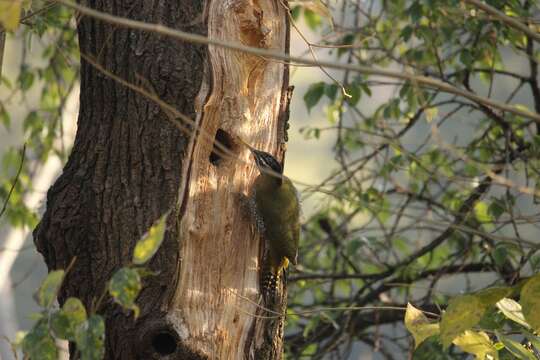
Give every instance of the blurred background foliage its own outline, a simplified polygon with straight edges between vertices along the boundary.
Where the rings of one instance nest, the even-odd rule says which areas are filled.
[[[328,121],[322,126],[305,126],[302,135],[315,141],[326,134],[334,139],[333,151],[337,165],[319,185],[303,188],[302,195],[305,199],[320,191],[325,194],[316,211],[308,215],[303,226],[299,266],[290,276],[289,310],[300,314],[314,309],[335,308],[303,316],[289,316],[286,346],[291,357],[346,359],[366,346],[379,355],[373,358],[399,359],[413,356],[414,347],[403,331],[403,309],[409,301],[422,309],[439,314],[454,295],[497,285],[510,287],[537,272],[540,264],[538,253],[538,149],[540,137],[538,121],[495,109],[480,101],[472,101],[436,88],[421,87],[416,81],[406,81],[345,71],[309,86],[302,98],[311,113],[323,110]],[[292,3],[292,16],[320,35],[320,40],[308,45],[317,54],[323,53],[338,62],[385,69],[438,80],[459,89],[534,113],[540,113],[538,66],[540,55],[538,39],[508,25],[505,16],[517,20],[538,35],[540,12],[536,1],[486,1],[497,13],[485,12],[471,1],[350,1],[324,4],[325,11],[315,2]],[[491,322],[473,323],[470,328],[487,331],[499,357],[516,358],[493,333],[495,329],[519,333],[499,309],[485,313]],[[426,359],[466,357],[466,346],[443,351],[438,334],[432,340],[421,345],[413,357]],[[473,303],[469,308],[457,311],[462,315],[470,314]],[[515,341],[528,341],[519,335]],[[352,306],[357,310],[343,311]]]
[[[285,337],[286,358],[319,359],[458,359],[462,358],[539,359],[537,328],[523,300],[523,288],[539,270],[540,183],[539,178],[540,123],[536,118],[540,112],[538,64],[540,60],[540,9],[536,0],[486,1],[488,11],[473,0],[402,0],[326,1],[290,1],[292,52],[315,58],[408,74],[414,79],[408,81],[350,71],[320,70],[322,76],[312,76],[316,69],[292,66],[292,83],[298,85],[292,107],[290,142],[285,173],[298,183],[305,211],[298,267],[289,273],[289,312]],[[22,131],[23,144],[0,145],[3,152],[0,182],[0,204],[6,204],[1,220],[12,227],[35,227],[38,209],[30,209],[23,200],[44,163],[52,156],[65,162],[71,144],[65,141],[62,117],[69,97],[78,86],[79,60],[74,14],[54,1],[24,1],[17,36],[22,43],[17,78],[2,73],[0,116],[4,135]],[[426,77],[482,98],[475,100],[434,87],[421,86],[413,77]],[[327,157],[306,162],[312,149],[323,143],[328,147]],[[512,105],[523,114],[498,110],[481,99]],[[305,164],[323,169],[318,176],[302,177],[302,173],[314,174]],[[503,289],[485,300],[484,288]],[[407,311],[410,322],[406,325],[405,312],[408,303],[415,305]],[[526,318],[521,323],[510,315],[517,313]],[[419,342],[418,333],[428,329],[427,336]],[[476,303],[482,311],[471,320]],[[463,336],[448,339],[453,330]],[[28,106],[31,95],[40,99]],[[427,317],[414,312],[414,308],[424,311]],[[405,327],[416,337],[416,345]],[[469,320],[464,326],[459,315]],[[508,18],[524,26],[525,31]]]

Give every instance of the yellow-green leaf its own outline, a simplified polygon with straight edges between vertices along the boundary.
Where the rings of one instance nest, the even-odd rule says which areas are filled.
[[[487,355],[491,356],[491,358],[495,360],[498,359],[498,352],[486,333],[482,332],[478,332],[470,330],[466,330],[464,333],[453,340],[453,343],[459,347],[463,351],[475,355],[476,359],[481,360],[485,360]]]
[[[87,320],[87,315],[86,310],[81,301],[77,298],[70,297],[66,301],[60,311],[53,313],[50,319],[50,325],[57,337],[73,341],[75,340],[76,332],[78,327]]]
[[[480,201],[475,204],[474,209],[474,210],[476,217],[480,222],[485,223],[492,221],[492,219],[489,213],[489,209],[487,204],[484,202]]]
[[[426,121],[429,123],[431,123],[438,115],[438,108],[434,107],[432,107],[425,110]]]
[[[21,0],[0,0],[0,25],[6,29],[12,31],[10,30],[15,30],[18,26],[20,20],[21,8],[22,3]]]
[[[507,296],[512,292],[512,288],[508,287],[493,287],[478,291],[473,295],[481,301],[484,306],[488,307],[493,305],[503,298]]]
[[[440,336],[444,348],[447,348],[457,336],[461,335],[465,330],[469,330],[481,320],[486,308],[476,296],[472,295],[464,295],[450,299],[449,304],[446,310],[443,314],[440,326]]]
[[[407,309],[405,315],[405,326],[411,333],[415,341],[415,349],[426,339],[430,337],[439,333],[439,323],[431,323],[427,317],[419,310],[413,306],[408,302]]]
[[[39,305],[46,308],[52,305],[56,297],[62,283],[64,276],[64,270],[56,270],[49,273],[41,285],[36,294],[36,299]]]
[[[124,308],[133,310],[135,318],[137,318],[139,313],[139,307],[134,303],[142,287],[140,276],[135,269],[127,268],[121,268],[114,274],[109,283],[109,292],[116,302],[123,306]]]
[[[540,332],[540,274],[537,274],[528,280],[525,284],[521,290],[520,301],[522,308],[523,314],[526,321],[532,328],[536,332]]]
[[[158,250],[163,240],[165,232],[166,226],[166,221],[168,213],[167,213],[154,223],[148,231],[137,243],[134,250],[133,259],[133,263],[138,265],[146,263]]]
[[[507,298],[503,298],[496,304],[499,309],[505,316],[511,320],[528,328],[530,328],[530,326],[525,319],[523,314],[521,305],[515,301],[511,299]]]

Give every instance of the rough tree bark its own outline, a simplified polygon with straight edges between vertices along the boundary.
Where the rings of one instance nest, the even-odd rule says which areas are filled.
[[[158,105],[101,73],[86,61],[82,60],[80,107],[77,136],[72,152],[62,174],[48,192],[46,213],[34,233],[35,242],[50,269],[64,269],[76,257],[59,295],[60,304],[69,296],[79,297],[89,309],[94,307],[114,271],[130,261],[134,244],[162,214],[171,211],[164,243],[149,265],[160,274],[146,279],[137,302],[141,309],[141,316],[136,320],[109,299],[100,303],[99,312],[106,316],[106,359],[276,359],[281,357],[283,318],[265,319],[254,314],[269,315],[259,307],[259,262],[262,244],[244,210],[244,198],[257,173],[254,165],[236,139],[239,135],[257,147],[283,157],[288,94],[288,68],[282,63],[218,48],[192,45],[158,35],[120,27],[83,16],[78,21],[80,49],[109,71],[130,82],[145,87],[149,84],[160,98],[194,120],[201,131],[195,136],[180,132]],[[279,0],[258,0],[210,1],[86,0],[85,5],[107,13],[255,46],[288,51],[288,20],[284,3]],[[214,137],[223,143],[238,160],[214,152]],[[273,310],[284,311],[286,294],[282,289]]]

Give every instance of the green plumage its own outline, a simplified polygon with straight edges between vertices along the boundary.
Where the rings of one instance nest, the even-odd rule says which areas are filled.
[[[283,268],[290,262],[296,265],[299,240],[300,224],[299,220],[300,208],[297,193],[295,187],[289,179],[284,177],[281,179],[269,174],[261,173],[257,178],[254,184],[253,196],[255,201],[257,215],[263,226],[263,236],[268,247],[268,261],[274,276],[279,276]]]
[[[300,208],[297,192],[291,181],[283,175],[283,167],[272,155],[266,152],[257,150],[239,138],[239,141],[250,149],[260,173],[256,179],[250,192],[251,206],[256,224],[265,242],[266,251],[261,272],[261,290],[266,302],[271,301],[276,293],[277,284],[281,273],[290,263],[297,264],[297,255],[299,242],[300,224],[299,220]]]

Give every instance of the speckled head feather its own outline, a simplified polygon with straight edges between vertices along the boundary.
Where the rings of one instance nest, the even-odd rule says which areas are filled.
[[[255,159],[257,166],[261,172],[268,171],[275,172],[282,175],[283,169],[279,162],[270,154],[259,150],[251,149],[251,151]]]

